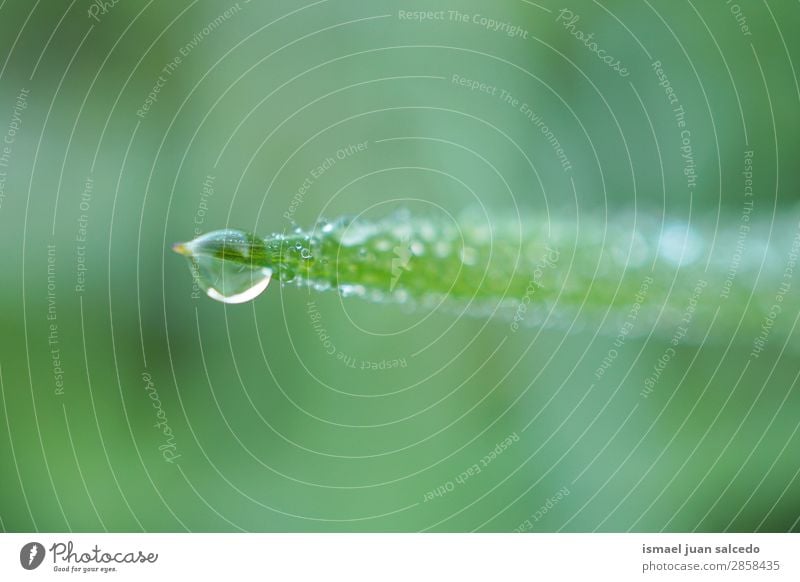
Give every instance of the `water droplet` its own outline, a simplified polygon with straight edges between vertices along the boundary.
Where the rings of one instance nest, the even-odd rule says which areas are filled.
[[[410,209],[404,207],[396,210],[394,214],[396,221],[408,221],[412,219],[412,215],[411,214]]]
[[[193,263],[197,278],[197,282],[210,298],[224,303],[233,304],[243,303],[254,299],[266,290],[270,282],[272,275],[271,269],[262,267],[254,269],[246,265],[237,264],[209,256],[198,256],[190,258]]]
[[[474,228],[470,234],[471,240],[477,243],[486,243],[491,240],[491,234],[492,236],[491,228],[487,225],[482,225]]]
[[[396,301],[403,303],[409,300],[409,294],[407,290],[403,289],[397,289],[393,291],[393,296]]]
[[[336,229],[340,243],[344,246],[355,246],[363,244],[373,235],[376,229],[375,225],[367,222],[353,222],[350,218],[338,220]]]
[[[363,296],[366,291],[365,287],[362,285],[352,285],[348,284],[346,285],[340,285],[338,289],[340,293],[343,297],[358,296]]]
[[[188,258],[191,270],[196,282],[210,298],[227,304],[237,304],[249,301],[263,293],[268,286],[272,277],[272,269],[256,264],[266,250],[263,241],[257,237],[240,231],[226,230],[211,232],[188,243],[174,245],[173,249]]]
[[[684,266],[692,263],[698,259],[702,252],[702,240],[687,224],[674,224],[667,227],[664,231],[658,243],[660,254],[669,262],[677,266]]]
[[[400,239],[409,239],[413,233],[413,229],[411,224],[408,223],[404,224],[399,224],[394,227],[393,231],[395,236]]]
[[[302,258],[307,260],[311,258],[313,256],[312,255],[311,251],[307,248],[303,248],[300,253]]]
[[[477,254],[474,248],[468,247],[463,247],[460,252],[460,258],[462,262],[466,265],[472,266],[476,263],[477,259]]]

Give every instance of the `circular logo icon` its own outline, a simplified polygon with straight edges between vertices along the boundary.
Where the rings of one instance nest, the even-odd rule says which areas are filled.
[[[20,562],[23,568],[27,570],[32,570],[41,565],[45,557],[45,549],[43,545],[37,542],[30,542],[23,546],[20,552]]]

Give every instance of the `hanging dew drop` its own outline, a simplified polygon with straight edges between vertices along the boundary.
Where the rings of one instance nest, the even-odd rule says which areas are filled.
[[[223,303],[234,304],[243,303],[254,299],[266,290],[272,277],[272,271],[267,268],[252,269],[248,267],[229,263],[212,257],[201,257],[193,259],[198,273],[198,282],[209,297]]]
[[[271,269],[260,265],[266,250],[263,242],[256,237],[239,231],[226,230],[209,233],[188,243],[180,243],[173,246],[174,251],[187,257],[190,263],[190,268],[197,283],[210,298],[228,304],[240,304],[254,299],[264,292],[269,285],[273,274]]]

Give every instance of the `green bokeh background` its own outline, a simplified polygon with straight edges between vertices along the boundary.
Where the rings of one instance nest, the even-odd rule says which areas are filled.
[[[800,399],[796,337],[773,337],[764,355],[746,365],[752,337],[679,348],[650,399],[638,394],[667,340],[629,340],[601,381],[593,375],[614,340],[586,326],[576,331],[528,329],[511,335],[507,321],[463,318],[276,286],[250,305],[226,306],[195,296],[184,261],[168,251],[172,242],[229,225],[265,234],[293,227],[285,215],[310,171],[347,145],[368,142],[364,151],[337,161],[307,191],[291,217],[302,226],[347,213],[379,217],[403,206],[414,212],[452,212],[483,206],[492,217],[513,214],[607,221],[617,229],[632,212],[659,217],[717,220],[722,230],[739,228],[744,150],[753,150],[757,217],[797,216],[799,5],[791,2],[740,3],[748,35],[726,2],[543,2],[243,1],[118,2],[92,19],[88,1],[53,3],[7,0],[0,4],[0,135],[11,125],[19,92],[30,90],[11,149],[0,215],[0,380],[0,521],[5,531],[458,531],[797,530],[800,513]],[[660,60],[687,114],[698,170],[698,189],[687,192],[676,122],[651,64]],[[453,74],[486,83],[530,105],[546,122],[568,155],[573,170],[565,172],[541,131],[508,101],[453,83]],[[614,73],[556,20],[564,6],[581,18],[576,24],[631,71],[626,79]],[[152,378],[179,457],[168,463],[143,374]],[[519,439],[463,484],[455,479],[514,433]],[[475,13],[520,27],[526,34],[512,37],[472,22]],[[87,230],[85,290],[76,290],[81,215]],[[445,21],[414,22],[400,18],[400,11],[445,10]],[[307,311],[314,300],[331,344],[321,342]],[[193,38],[201,38],[170,75],[161,71]],[[136,116],[161,74],[166,80],[149,112]],[[55,312],[48,301],[48,245],[54,245],[53,294]],[[59,349],[64,393],[56,390],[51,347]],[[361,370],[362,363],[397,360],[403,367]],[[471,15],[466,24],[449,19],[449,9]],[[88,178],[94,183],[88,206],[80,207]],[[48,345],[51,323],[57,325],[58,344]],[[213,175],[213,196],[202,192]],[[717,250],[726,262],[734,249]]]

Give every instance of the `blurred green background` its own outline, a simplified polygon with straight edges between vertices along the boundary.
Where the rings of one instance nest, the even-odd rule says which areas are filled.
[[[614,222],[619,214],[718,219],[720,229],[737,231],[742,206],[744,151],[754,151],[755,216],[797,216],[799,8],[795,3],[573,1],[566,6],[521,0],[497,2],[316,1],[30,2],[7,0],[0,7],[0,222],[0,388],[0,526],[6,531],[593,531],[783,531],[800,529],[800,398],[796,339],[776,339],[744,369],[752,338],[679,348],[649,399],[639,394],[669,339],[630,339],[602,379],[594,375],[615,339],[590,329],[509,331],[508,322],[424,312],[277,285],[252,304],[227,307],[195,294],[184,260],[168,251],[170,243],[228,225],[266,234],[349,213],[379,217],[401,207],[423,213],[437,206],[451,213],[483,205],[490,215],[557,216]],[[689,195],[675,115],[653,66],[659,60],[686,114],[697,168],[697,188]],[[630,71],[622,77],[569,31],[582,30]],[[551,140],[524,113],[523,103],[542,118],[570,162],[566,171]],[[361,142],[363,151],[337,159],[338,150]],[[337,162],[316,177],[311,174],[329,156]],[[721,248],[719,260],[727,264],[734,249]],[[416,20],[413,11],[432,11],[432,19]],[[459,79],[486,84],[471,91]],[[313,326],[308,301],[320,315]]]

